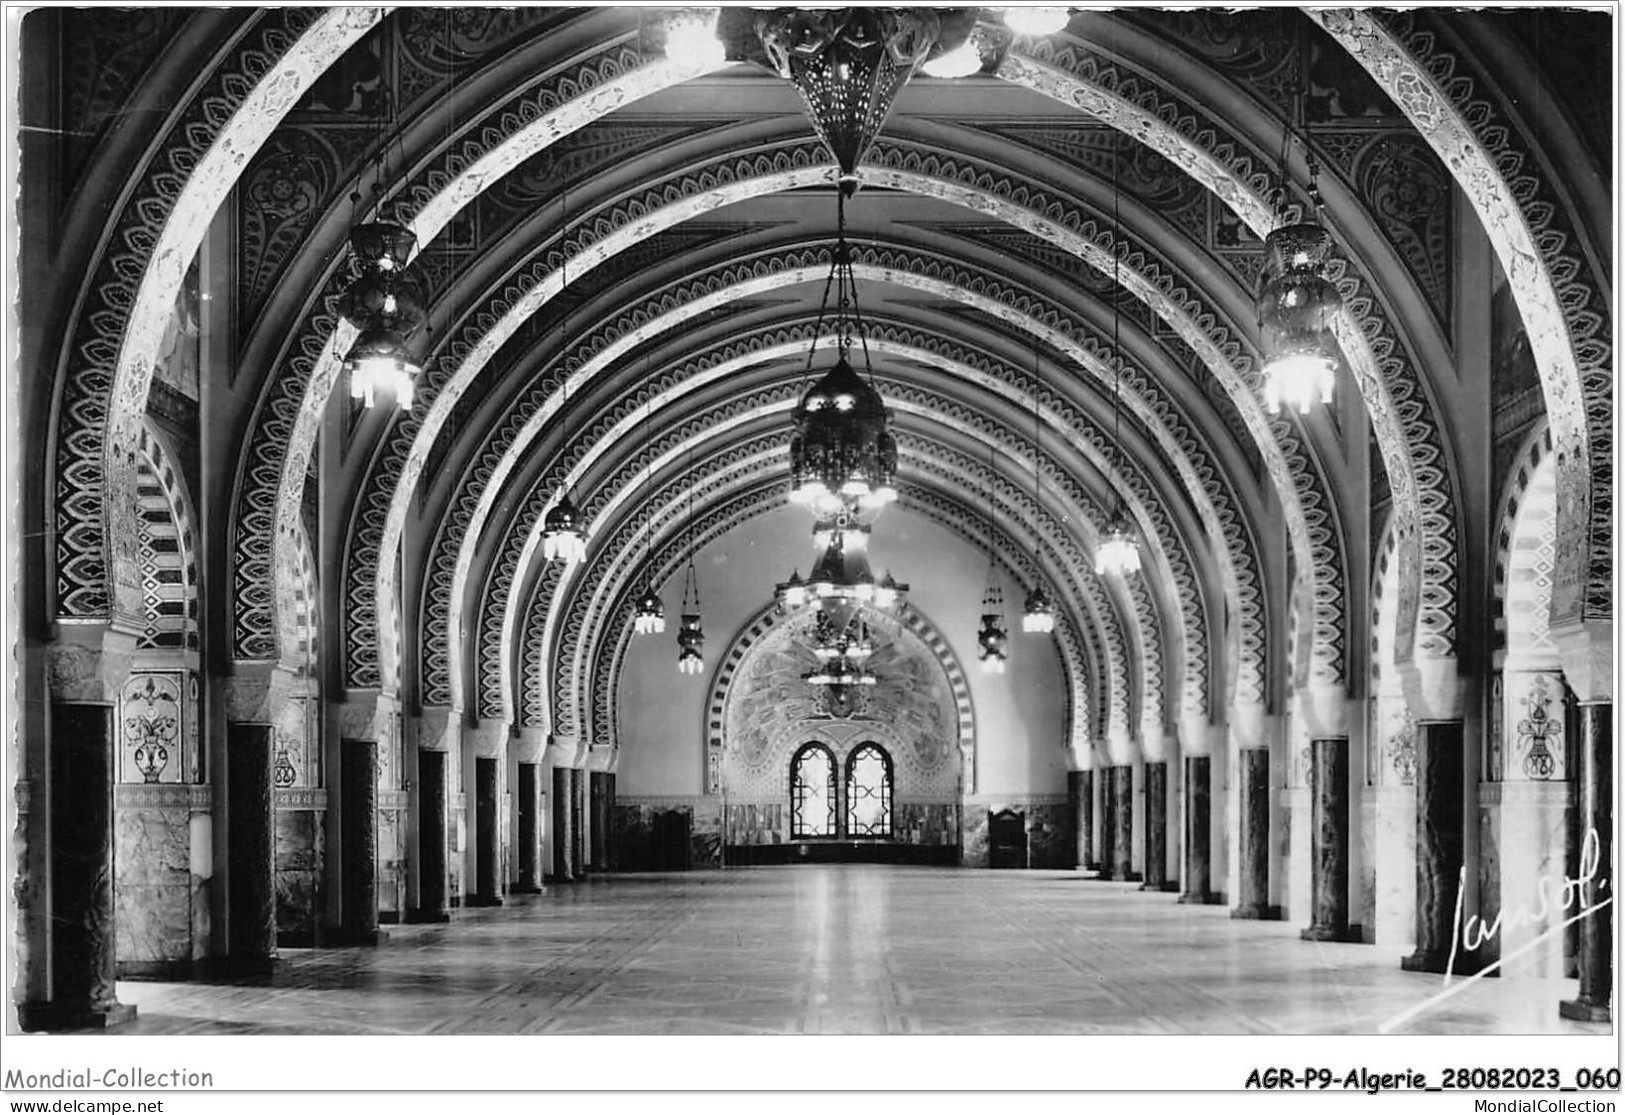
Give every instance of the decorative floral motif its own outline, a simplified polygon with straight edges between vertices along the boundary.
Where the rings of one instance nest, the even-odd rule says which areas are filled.
[[[1402,785],[1414,785],[1416,772],[1416,726],[1414,721],[1407,715],[1400,728],[1389,740],[1390,761]]]
[[[1527,778],[1538,780],[1549,780],[1560,770],[1560,762],[1557,754],[1561,749],[1563,732],[1561,721],[1552,719],[1549,711],[1552,700],[1547,688],[1547,678],[1543,675],[1535,675],[1520,702],[1526,713],[1516,726],[1520,750],[1523,754],[1522,769]]]
[[[169,768],[172,751],[182,734],[182,715],[179,679],[176,674],[136,674],[127,682],[122,696],[123,750],[133,768],[128,774],[139,774],[142,783],[180,780],[179,762],[174,776],[165,780],[164,773]],[[134,781],[134,777],[125,777],[122,781]]]

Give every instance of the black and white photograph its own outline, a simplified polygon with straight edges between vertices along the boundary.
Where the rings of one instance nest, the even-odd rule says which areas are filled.
[[[1453,1110],[1611,1112],[1620,1092],[1614,916],[1616,5],[1328,7],[1117,4],[1068,6],[5,6],[5,465],[4,1019],[0,1087],[10,1100],[141,1101],[125,1111],[235,1111],[307,1090],[312,1111],[354,1110],[348,1092],[502,1091],[503,1110],[534,1110],[534,1091],[1062,1091],[1356,1094],[1455,1094]]]

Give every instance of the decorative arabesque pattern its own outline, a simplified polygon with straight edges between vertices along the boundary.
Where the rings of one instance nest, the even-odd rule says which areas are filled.
[[[135,645],[142,649],[196,650],[198,645],[197,584],[194,534],[187,491],[159,437],[144,425],[137,463],[137,532],[144,604],[142,628]]]
[[[135,421],[144,408],[145,380],[139,399],[112,398],[115,374],[133,308],[132,289],[137,277],[146,274],[165,225],[190,176],[241,105],[322,13],[321,9],[283,8],[263,13],[232,54],[234,69],[216,71],[178,117],[156,159],[139,178],[140,190],[126,202],[103,253],[85,287],[85,303],[73,327],[61,408],[56,464],[57,568],[57,616],[104,619],[115,610],[137,613],[136,594],[115,583],[118,562],[131,556],[111,551],[126,544],[110,537],[105,448],[114,409]]]
[[[772,184],[792,184],[806,167],[807,162],[815,153],[804,147],[761,154],[751,158],[729,160],[717,168],[709,168],[688,174],[660,189],[645,192],[641,197],[649,200],[629,202],[611,210],[608,214],[581,223],[582,245],[602,240],[635,216],[641,216],[664,204],[669,212],[674,206],[670,199],[674,191],[677,195],[687,197],[690,191],[708,187],[720,192],[722,182],[734,182],[729,196],[746,196],[740,187],[744,180],[755,176],[758,190],[768,188],[768,177],[777,175]],[[459,361],[451,385],[459,392],[498,347],[501,340],[517,328],[515,314],[521,311],[517,307],[504,315],[502,323],[496,333],[482,336],[475,351],[480,357],[473,362]],[[404,515],[408,479],[415,483],[417,468],[412,463],[416,456],[408,456],[400,474],[402,483],[394,486],[389,523],[385,529],[387,539],[395,528],[396,517]],[[1176,309],[1163,293],[1145,285],[1142,281],[1135,285],[1136,294],[1157,299],[1159,312],[1179,318],[1184,325],[1188,341],[1200,328],[1191,321],[1184,310]],[[954,189],[944,192],[946,183],[911,173],[902,186],[957,201],[961,200]],[[532,313],[546,302],[553,279],[541,280],[519,299],[524,313]],[[1196,340],[1196,345],[1208,354],[1209,360],[1224,363],[1202,333]],[[400,458],[391,453],[386,455],[379,474],[387,474],[400,464]],[[387,569],[381,571],[380,584],[393,580],[393,573]],[[646,221],[640,228],[651,232],[662,225]],[[828,167],[819,167],[814,177],[827,177]],[[1255,400],[1248,396],[1247,406],[1259,410]],[[572,258],[583,256],[589,250],[583,246]],[[375,564],[369,556],[363,555],[364,564]],[[970,171],[970,167],[960,166],[961,171]],[[934,161],[934,157],[927,154],[926,161]]]
[[[1348,311],[1336,332],[1359,381],[1397,504],[1418,526],[1403,533],[1417,567],[1407,591],[1421,611],[1414,609],[1417,647],[1425,654],[1444,657],[1453,653],[1458,582],[1457,528],[1453,494],[1442,438],[1420,378],[1363,276],[1341,258],[1332,275]],[[1129,75],[1077,43],[1054,37],[1033,45],[1031,59],[1013,54],[1000,69],[1000,76],[1071,104],[1128,132],[1203,182],[1259,235],[1275,224],[1266,204],[1272,172],[1238,145],[1226,129],[1140,74]],[[1341,648],[1334,666],[1326,647],[1317,652],[1314,673],[1325,681],[1342,677]],[[1323,616],[1319,628],[1340,626],[1342,617]],[[1278,419],[1270,425],[1277,430],[1286,423]]]
[[[1239,655],[1228,681],[1246,699],[1260,700],[1265,669],[1264,602],[1259,586],[1256,551],[1223,472],[1212,463],[1193,430],[1155,381],[1135,367],[1125,365],[1123,378],[1130,410],[1149,418],[1148,430],[1165,449],[1186,488],[1207,498],[1194,500],[1210,537],[1224,540],[1217,552],[1222,580],[1238,614]],[[451,645],[448,623],[454,609],[449,587],[466,579],[467,541],[496,496],[490,477],[506,476],[529,444],[521,432],[535,429],[541,407],[557,386],[550,373],[544,373],[490,436],[481,438],[484,448],[475,466],[465,475],[484,490],[475,496],[462,484],[435,542],[424,608],[425,704],[444,705],[450,702],[449,662],[441,648]],[[1045,339],[1105,363],[1111,354],[1083,322],[1036,295],[927,253],[893,248],[870,248],[859,252],[859,272],[869,279],[884,272],[901,281],[955,283],[974,304],[1003,307],[1013,321],[1024,314],[1048,333]],[[737,285],[773,278],[793,282],[799,269],[821,265],[817,249],[788,248],[707,272],[592,333],[575,351],[588,354],[581,371],[610,365],[619,352],[658,333],[656,326],[674,327],[683,307],[738,291]],[[945,354],[1002,380],[1025,376],[932,336],[889,326],[885,335],[898,343]],[[662,371],[652,385],[655,395],[672,387],[695,363],[676,371]],[[1082,424],[1079,413],[1068,409],[1064,422],[1071,428]],[[751,351],[759,342],[742,340],[727,352]],[[772,338],[802,337],[805,330],[779,330]],[[657,308],[672,308],[665,317],[654,317]]]
[[[249,444],[235,515],[234,640],[237,658],[275,657],[274,599],[268,589],[279,522],[297,505],[299,493],[295,489],[314,444],[317,424],[307,416],[322,412],[339,365],[330,348],[341,323],[331,304],[339,285],[333,282],[310,306],[302,323],[288,330],[290,355],[280,358],[279,371],[267,388]],[[417,211],[419,223],[434,199],[449,196],[460,174],[564,105],[605,91],[639,59],[624,44],[614,43],[531,88],[494,111],[477,133],[465,133],[453,151],[394,198],[404,211]],[[346,612],[358,605],[369,610],[371,632],[358,642],[350,637],[356,625],[345,615],[346,673],[354,685],[376,684],[376,618],[369,599],[347,599]],[[438,361],[430,360],[424,378],[438,371]],[[612,108],[617,96],[603,105],[603,112]],[[368,531],[381,529],[369,522]]]
[[[1530,141],[1508,123],[1486,81],[1471,72],[1462,58],[1439,46],[1437,35],[1412,13],[1328,9],[1305,11],[1364,66],[1444,159],[1479,213],[1511,284],[1539,367],[1558,468],[1558,565],[1554,589],[1554,624],[1612,615],[1613,393],[1610,310],[1602,292],[1612,286],[1588,266],[1567,208],[1541,172]]]

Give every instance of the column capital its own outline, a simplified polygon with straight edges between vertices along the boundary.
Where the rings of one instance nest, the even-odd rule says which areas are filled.
[[[502,756],[505,745],[510,735],[510,726],[507,720],[488,719],[476,721],[473,726],[465,727],[462,734],[463,740],[471,745],[474,756],[485,758],[496,758]]]
[[[1303,718],[1310,739],[1346,738],[1349,734],[1349,702],[1346,688],[1342,683],[1312,681],[1297,690],[1296,697],[1299,713]]]
[[[1175,741],[1171,737],[1171,733],[1167,732],[1160,724],[1143,732],[1139,744],[1139,754],[1146,762],[1159,762],[1166,761],[1173,750]]]
[[[1397,666],[1407,705],[1417,721],[1455,721],[1463,718],[1464,687],[1459,675],[1457,658],[1449,657],[1416,657]]]
[[[313,680],[305,677],[271,659],[237,660],[225,685],[226,713],[228,721],[245,724],[254,723],[267,724],[274,723],[276,710],[292,697],[311,695]]]
[[[548,733],[542,728],[534,726],[523,726],[518,729],[513,745],[516,761],[527,763],[539,763],[543,761],[548,741]]]
[[[96,704],[116,704],[120,689],[128,675],[135,655],[135,635],[105,623],[58,623],[55,627],[53,640],[46,649],[47,676],[52,698],[59,701]]]
[[[1612,702],[1614,687],[1614,662],[1612,620],[1590,620],[1551,633],[1559,649],[1562,670],[1568,685],[1582,703]]]
[[[418,746],[420,750],[441,752],[456,751],[459,746],[462,728],[462,716],[460,708],[430,707],[423,708],[418,718]]]
[[[1189,712],[1181,719],[1178,735],[1182,754],[1188,757],[1209,756],[1221,750],[1226,731],[1222,726],[1211,723],[1205,713]]]
[[[587,752],[586,742],[582,737],[553,734],[549,736],[548,748],[549,758],[555,767],[576,768],[585,760]]]
[[[1233,747],[1237,750],[1249,748],[1267,747],[1269,743],[1269,718],[1262,702],[1250,702],[1235,705],[1229,711],[1227,730]]]

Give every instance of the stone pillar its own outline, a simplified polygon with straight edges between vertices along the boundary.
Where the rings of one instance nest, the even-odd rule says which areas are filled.
[[[1132,870],[1133,826],[1133,765],[1121,765],[1116,767],[1112,786],[1114,801],[1112,819],[1114,823],[1112,877],[1124,881],[1140,881],[1141,875]]]
[[[578,877],[586,873],[586,825],[588,817],[586,787],[586,770],[582,768],[570,768],[571,849],[572,872]]]
[[[1612,824],[1611,701],[1587,700],[1580,703],[1579,774],[1579,818],[1581,830],[1578,900],[1570,915],[1591,911],[1579,920],[1578,996],[1561,1002],[1558,1010],[1563,1018],[1592,1022],[1611,1023],[1612,929],[1613,904],[1593,910],[1600,902],[1613,898],[1612,857]]]
[[[1311,740],[1311,861],[1312,871],[1311,924],[1300,933],[1304,940],[1341,941],[1349,939],[1350,814],[1349,809],[1349,740],[1345,738]]]
[[[468,903],[472,906],[494,906],[502,904],[498,867],[501,852],[500,841],[499,809],[500,805],[498,759],[478,756],[475,760],[475,890]]]
[[[1212,904],[1216,898],[1211,889],[1211,760],[1209,756],[1186,756],[1184,785],[1185,801],[1184,838],[1184,860],[1185,864],[1184,889],[1179,898],[1181,904]]]
[[[377,866],[378,770],[376,741],[364,739],[341,740],[340,777],[343,798],[340,817],[342,830],[342,924],[345,941],[354,944],[376,944],[379,938]]]
[[[50,825],[50,926],[51,998],[45,1002],[26,1002],[19,1005],[19,1022],[23,1030],[34,1030],[116,1026],[135,1018],[135,1007],[117,1002],[112,785],[113,736],[111,707],[105,704],[53,703],[49,779]]]
[[[262,974],[271,970],[276,954],[276,901],[274,881],[273,782],[273,730],[269,724],[228,723],[227,795],[228,895],[228,962],[233,973]]]
[[[1117,800],[1115,789],[1119,768],[1114,766],[1100,768],[1101,821],[1100,830],[1100,847],[1097,877],[1104,880],[1112,879],[1117,856],[1115,849],[1117,826],[1116,818]]]
[[[576,874],[574,821],[574,811],[571,788],[572,782],[570,768],[556,767],[552,769],[553,781],[553,820],[554,876],[560,882],[574,881]]]
[[[1279,909],[1269,904],[1269,823],[1270,815],[1269,752],[1267,748],[1251,747],[1238,751],[1239,835],[1239,879],[1235,905],[1230,912],[1233,918],[1279,920]]]
[[[417,753],[418,849],[418,906],[409,911],[409,920],[415,922],[449,921],[447,910],[447,776],[448,752],[419,749]]]
[[[1095,868],[1093,829],[1093,770],[1076,770],[1068,772],[1068,787],[1074,826],[1076,858],[1076,867],[1081,871]]]
[[[524,894],[539,893],[541,888],[541,866],[539,856],[541,837],[538,825],[539,805],[538,763],[520,762],[517,769],[518,884],[514,892]]]
[[[1167,764],[1163,761],[1148,761],[1144,764],[1145,808],[1145,862],[1143,890],[1163,891],[1177,889],[1177,882],[1171,882],[1167,876]]]
[[[1403,970],[1442,973],[1451,964],[1452,940],[1463,865],[1463,723],[1459,720],[1420,721],[1417,726],[1417,854],[1416,951],[1401,961]]]

